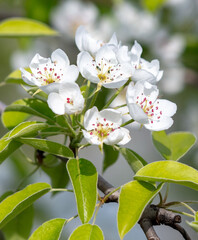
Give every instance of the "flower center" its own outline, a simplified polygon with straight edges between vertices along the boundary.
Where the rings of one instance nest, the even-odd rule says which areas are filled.
[[[105,118],[103,119],[104,123],[99,122],[92,124],[93,128],[93,129],[89,131],[90,136],[91,135],[93,135],[97,136],[98,140],[101,142],[103,142],[105,138],[106,139],[109,135],[109,134],[117,129],[121,128],[120,127],[116,128],[114,127],[114,123],[106,122],[106,119]]]
[[[150,100],[147,99],[147,97],[144,97],[142,100],[140,96],[137,96],[136,99],[136,104],[138,104],[147,115],[148,117],[151,121],[152,124],[153,122],[154,115],[156,117],[155,120],[160,120],[162,113],[162,112],[159,108],[158,103],[159,105],[159,101],[157,101],[154,103]],[[142,93],[141,95],[143,96],[144,94]]]
[[[66,98],[66,103],[73,105],[74,103],[72,99],[70,98]]]
[[[56,82],[59,82],[61,80],[61,76],[63,76],[63,74],[57,73],[55,68],[56,66],[56,62],[54,62],[52,66],[48,66],[48,64],[45,64],[45,66],[39,67],[37,69],[37,74],[36,79],[40,80],[43,86]],[[61,71],[62,71],[62,69],[58,69]],[[33,77],[33,74],[32,75]]]

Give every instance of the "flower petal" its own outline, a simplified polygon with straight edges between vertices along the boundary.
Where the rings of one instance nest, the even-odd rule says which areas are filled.
[[[116,130],[110,133],[109,135],[104,141],[105,144],[110,145],[118,144],[123,138],[124,136],[123,132],[119,129],[116,129]]]
[[[37,81],[36,80],[31,74],[32,73],[30,73],[24,69],[22,68],[20,68],[20,70],[22,74],[22,78],[24,81],[25,82],[30,85],[37,85]]]
[[[97,117],[99,116],[97,107],[94,106],[94,107],[90,109],[85,113],[84,120],[84,125],[85,129],[89,131],[90,130],[94,129],[93,128],[92,124],[95,124],[96,120]]]
[[[60,66],[65,67],[69,66],[70,62],[68,58],[68,57],[64,51],[60,49],[56,49],[53,53],[52,51],[51,58],[51,59],[53,62],[57,62],[57,64],[62,65]]]
[[[112,109],[105,109],[101,111],[100,112],[99,114],[102,119],[105,119],[112,122],[117,124],[120,125],[122,124],[122,116],[120,112],[116,110]]]
[[[91,144],[95,145],[99,145],[102,143],[97,139],[99,138],[95,135],[90,135],[90,133],[84,130],[82,130],[83,132],[83,134],[86,140]]]
[[[55,113],[59,115],[63,115],[65,112],[65,104],[61,97],[60,97],[58,93],[55,93],[53,92],[49,94],[47,102],[51,110]]]
[[[61,83],[66,82],[75,82],[77,80],[79,73],[78,67],[74,65],[71,65],[67,67],[66,70],[66,71],[62,78],[63,80],[62,79]]]
[[[133,119],[138,122],[142,124],[144,124],[148,123],[148,117],[147,115],[140,106],[135,103],[130,103],[129,105],[128,103],[129,112],[132,118]]]
[[[124,145],[128,143],[131,139],[129,130],[125,128],[122,128],[120,129],[124,135],[122,140],[117,144],[121,145]]]
[[[156,120],[150,120],[149,123],[144,125],[146,129],[147,128],[148,130],[155,131],[160,131],[165,130],[171,127],[173,123],[173,119],[169,117],[163,117],[165,118],[161,118],[160,121]]]

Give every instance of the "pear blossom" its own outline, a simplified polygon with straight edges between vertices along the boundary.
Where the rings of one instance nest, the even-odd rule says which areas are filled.
[[[76,44],[79,50],[81,51],[85,51],[89,52],[92,56],[95,56],[96,52],[104,45],[106,44],[112,47],[113,48],[119,48],[120,44],[117,39],[116,34],[114,33],[109,41],[106,43],[101,40],[97,40],[92,37],[86,30],[84,26],[79,26],[76,32],[75,39]]]
[[[92,57],[88,52],[84,51],[78,54],[77,60],[77,64],[81,73],[83,77],[89,80],[94,83],[98,84],[98,85],[99,90],[103,85],[105,88],[118,88],[125,84],[131,76],[132,74],[132,69],[130,64],[129,63],[125,63],[121,64],[118,60],[115,53],[110,46],[104,45],[97,52],[95,58]]]
[[[136,121],[144,125],[148,129],[154,131],[159,131],[167,129],[171,127],[173,123],[173,119],[171,118],[176,112],[177,108],[176,104],[164,99],[158,99],[159,91],[155,85],[152,85],[148,82],[140,82],[135,83],[131,83],[128,87],[126,97],[130,115]]]
[[[103,143],[110,145],[118,144],[121,145],[127,144],[131,139],[129,134],[129,130],[125,128],[120,127],[120,126],[122,122],[122,117],[121,113],[113,109],[106,109],[99,112],[97,108],[98,107],[93,107],[86,112],[84,118],[84,126],[86,130],[82,130],[85,138],[90,144],[99,145],[102,147]]]
[[[131,66],[134,70],[134,72],[132,76],[132,80],[136,82],[139,81],[147,81],[151,83],[151,84],[155,84],[161,79],[163,75],[163,71],[160,71],[159,61],[156,59],[149,62],[142,58],[141,57],[142,52],[142,48],[139,43],[136,40],[135,43],[132,47],[130,51],[128,51],[128,47],[127,46],[123,46],[118,49],[117,56],[120,62],[130,62]]]
[[[92,3],[90,2],[86,2],[75,0],[70,0],[68,1],[64,1],[55,8],[53,10],[51,16],[52,25],[57,29],[64,35],[71,40],[73,40],[75,36],[76,29],[81,25],[86,25],[89,29],[93,29],[95,24],[98,17],[98,10],[96,6]]]
[[[83,110],[84,106],[84,99],[81,93],[79,86],[75,83],[65,83],[61,85],[60,84],[59,93],[53,92],[49,94],[47,102],[52,111],[57,114],[62,115],[66,113],[67,114],[77,114],[79,113]]]
[[[71,65],[67,56],[61,49],[58,49],[53,52],[52,51],[51,59],[49,58],[44,58],[42,57],[38,54],[35,55],[30,64],[30,69],[32,73],[27,72],[25,69],[21,68],[20,69],[22,73],[22,78],[27,84],[31,85],[35,85],[39,87],[40,89],[48,94],[51,92],[57,92],[59,87],[59,84],[67,82],[75,82],[78,77],[79,73],[77,66],[73,65]]]

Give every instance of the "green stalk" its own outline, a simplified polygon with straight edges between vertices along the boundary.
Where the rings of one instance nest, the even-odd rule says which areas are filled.
[[[115,94],[111,97],[107,103],[103,108],[103,109],[109,107],[109,106],[113,101],[125,87],[129,84],[130,80],[128,81],[121,87],[117,90]]]
[[[123,127],[129,124],[134,122],[136,120],[131,119],[130,120],[122,124],[120,127]]]

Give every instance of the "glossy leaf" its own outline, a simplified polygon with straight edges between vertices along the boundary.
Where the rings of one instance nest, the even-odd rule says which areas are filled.
[[[14,127],[28,118],[30,118],[32,115],[40,117],[45,119],[52,123],[54,122],[53,119],[56,115],[51,111],[46,103],[38,99],[30,99],[26,98],[28,99],[21,99],[16,101],[7,107],[2,115],[2,119],[4,126],[10,129]]]
[[[15,193],[8,197],[3,201],[0,204],[0,228],[2,228],[5,224],[11,220],[25,209],[31,205],[32,203],[43,195],[50,191],[51,187],[49,184],[45,183],[36,183],[28,186],[22,190]]]
[[[30,19],[24,18],[12,18],[4,20],[0,24],[0,37],[14,37],[33,36],[53,36],[57,35],[57,32],[51,29],[51,28],[44,24],[38,21]]]
[[[189,226],[195,231],[198,232],[198,221],[191,221],[193,222],[186,221]]]
[[[10,139],[8,139],[10,132],[7,133],[7,134],[3,136],[0,140],[0,163],[1,163],[7,158],[14,152],[23,145],[21,144],[23,143],[13,141]]]
[[[161,190],[162,184],[161,184],[156,188],[151,184],[146,182],[132,181],[128,183],[127,183],[121,187],[121,190],[119,199],[118,218],[118,228],[119,234],[121,239],[123,239],[126,234],[131,230],[138,221],[140,218],[142,213],[149,202],[155,197],[157,193]]]
[[[56,155],[62,157],[68,158],[72,158],[73,156],[73,152],[67,147],[66,146],[59,143],[58,143],[44,139],[30,138],[19,138],[21,139],[17,139],[17,141],[21,141],[20,142],[31,146],[35,148],[36,149]]]
[[[74,232],[70,235],[69,240],[104,240],[103,232],[102,231],[97,225],[85,224],[81,226],[80,226],[74,230]]]
[[[134,178],[138,180],[148,181],[163,182],[171,182],[183,185],[189,187],[193,189],[198,190],[198,171],[195,169],[187,165],[178,162],[172,161],[157,161],[159,162],[154,162],[147,165],[141,169],[137,172]]]
[[[54,219],[53,219],[46,222],[36,229],[33,234],[32,234],[28,240],[59,240],[60,238],[61,233],[63,228],[67,221],[66,219],[58,218]]]
[[[121,148],[119,149],[124,158],[126,159],[129,165],[135,174],[139,169],[140,169],[148,163],[140,156],[135,152],[133,150],[126,148]]]
[[[30,121],[28,122],[24,122],[15,127],[10,133],[8,137],[9,141],[11,139],[18,138],[24,136],[33,136],[37,135],[37,132],[43,129],[48,127],[48,124],[44,123],[39,123],[35,121],[30,122]]]
[[[189,151],[191,147],[195,144],[196,140],[196,136],[189,132],[174,132],[170,134],[167,135],[165,131],[161,131],[159,132],[153,132],[152,134],[153,142],[156,148],[161,154],[165,159],[170,160],[178,160]]]
[[[34,212],[33,205],[32,205],[26,209],[18,215],[15,218],[5,225],[5,226],[2,230],[6,237],[6,239],[13,240],[27,240],[31,232],[33,222]]]
[[[67,168],[73,187],[75,194],[77,205],[78,213],[82,223],[87,223],[91,218],[94,212],[96,204],[97,196],[97,179],[98,181],[97,172],[95,167],[90,161],[80,158],[82,159],[76,160],[78,159],[70,159],[67,164]]]
[[[103,168],[103,172],[109,167],[114,164],[117,160],[119,155],[119,151],[114,149],[112,146],[104,144],[103,147],[104,153]]]

